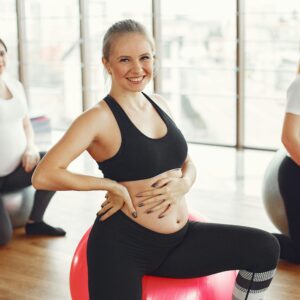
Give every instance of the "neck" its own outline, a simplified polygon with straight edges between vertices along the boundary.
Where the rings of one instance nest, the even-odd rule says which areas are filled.
[[[143,92],[129,92],[119,91],[115,89],[112,88],[109,93],[109,95],[110,95],[120,103],[122,103],[122,105],[127,105],[125,106],[135,108],[137,107],[141,107],[145,105],[145,98],[142,93]]]

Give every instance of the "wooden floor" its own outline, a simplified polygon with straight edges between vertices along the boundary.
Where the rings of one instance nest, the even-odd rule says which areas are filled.
[[[103,198],[103,192],[58,192],[49,207],[44,219],[51,224],[62,226],[67,232],[67,236],[62,238],[45,238],[41,237],[29,238],[25,236],[23,228],[15,230],[13,240],[7,246],[0,248],[0,300],[66,300],[70,299],[68,278],[70,265],[73,253],[82,235],[92,223]],[[190,145],[190,153],[198,168],[198,174],[197,181],[187,197],[189,206],[199,211],[213,222],[217,222],[246,225],[261,228],[272,232],[276,230],[267,217],[264,211],[260,193],[263,173],[273,154],[268,152],[249,151],[237,152],[232,149]],[[267,300],[293,300],[300,299],[300,267],[286,262],[280,262],[275,278],[265,298]],[[84,155],[74,162],[70,169],[81,172],[90,173],[97,173],[94,164]]]

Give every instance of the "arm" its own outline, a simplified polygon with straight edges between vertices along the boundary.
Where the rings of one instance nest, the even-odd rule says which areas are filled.
[[[295,114],[290,113],[286,113],[285,116],[282,132],[282,136],[281,138],[282,142],[294,161],[300,166],[300,116]]]
[[[187,158],[184,163],[182,167],[182,178],[185,183],[185,185],[187,192],[188,192],[194,183],[196,179],[197,171],[196,173],[196,168],[194,164],[189,156],[187,156]]]
[[[32,180],[33,186],[37,189],[61,191],[68,190],[86,191],[99,190],[105,190],[110,192],[118,199],[117,203],[113,203],[111,209],[105,213],[105,218],[113,214],[125,204],[126,204],[134,217],[138,216],[137,215],[126,187],[111,179],[79,174],[66,170],[70,163],[84,151],[88,149],[91,144],[96,140],[101,140],[101,133],[106,132],[107,119],[102,111],[98,106],[84,113],[77,118],[62,138],[43,158],[33,173]]]
[[[26,111],[26,114],[24,118],[23,119],[23,126],[27,142],[27,149],[31,149],[35,148],[34,141],[34,133],[30,119],[28,114],[28,110],[26,96],[24,88],[21,82],[17,81],[16,82],[16,86],[18,89],[20,93],[20,99]]]
[[[35,188],[47,190],[77,190],[81,191],[96,190],[109,190],[117,183],[112,180],[85,175],[78,174],[67,170],[67,168],[71,162],[75,159],[84,151],[85,151],[94,140],[99,130],[98,123],[101,118],[97,109],[91,109],[78,117],[57,144],[53,146],[41,161],[35,171],[32,178],[32,182]]]
[[[33,173],[32,180],[33,185],[36,189],[49,190],[76,190],[80,191],[101,190],[106,190],[123,200],[117,203],[126,204],[134,217],[136,217],[136,212],[127,189],[122,185],[110,179],[78,174],[67,170],[68,165],[92,144],[93,141],[98,138],[99,130],[101,133],[100,123],[105,124],[103,115],[99,112],[100,108],[93,108],[79,116],[60,140],[43,158]],[[108,216],[116,212],[121,207],[114,207],[105,214]]]
[[[25,151],[22,158],[22,165],[26,172],[31,172],[35,166],[36,166],[40,159],[40,156],[38,151],[35,145],[34,144],[34,134],[32,126],[29,118],[27,114],[23,120],[23,126],[26,138],[27,144]]]
[[[29,118],[27,114],[23,120],[23,127],[25,132],[27,143],[27,149],[31,148],[35,148],[34,141],[34,134],[32,126]]]
[[[48,152],[37,167],[33,175],[32,180],[34,187],[38,189],[51,190],[100,190],[109,188],[112,183],[108,180],[86,175],[77,174],[67,170],[68,165],[84,151],[85,151],[94,140],[96,136],[97,128],[95,121],[97,115],[98,115],[96,111],[90,110],[76,119],[69,129],[56,145]]]

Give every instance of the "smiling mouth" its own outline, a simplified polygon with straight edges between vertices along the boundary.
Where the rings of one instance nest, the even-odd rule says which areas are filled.
[[[146,76],[141,76],[137,77],[131,77],[129,78],[128,76],[127,80],[128,80],[132,83],[136,84],[141,83]]]

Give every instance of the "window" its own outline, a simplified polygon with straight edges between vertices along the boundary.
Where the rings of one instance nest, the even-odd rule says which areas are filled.
[[[16,7],[16,0],[0,0],[0,37],[5,43],[8,49],[9,61],[8,60],[7,72],[16,78],[18,78],[18,41],[17,30]]]
[[[246,1],[245,22],[245,62],[246,66],[245,75],[245,145],[260,148],[279,148],[280,142],[281,130],[285,108],[286,98],[286,91],[289,85],[296,75],[300,54],[300,8],[298,0],[256,0],[252,1]]]
[[[163,93],[169,102],[176,120],[189,141],[231,145],[235,145],[235,103],[236,99],[235,78],[235,52],[236,42],[235,1],[206,1],[192,0],[187,3],[176,0],[170,5],[168,0],[161,1],[162,58],[163,77],[162,82]]]
[[[31,115],[35,117],[46,115],[50,118],[53,127],[57,129],[66,128],[74,117],[82,111],[81,70],[79,43],[80,41],[79,26],[79,12],[78,1],[74,0],[45,0],[41,1],[35,0],[24,1],[25,35],[26,40],[25,44],[26,60],[24,64],[27,76]]]

